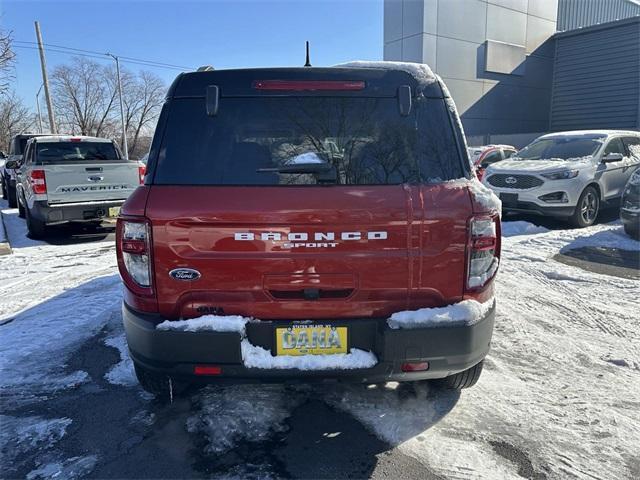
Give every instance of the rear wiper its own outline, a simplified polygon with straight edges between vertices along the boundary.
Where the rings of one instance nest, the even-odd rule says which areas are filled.
[[[325,173],[335,169],[332,165],[325,163],[310,163],[306,164],[301,164],[283,165],[275,167],[260,168],[256,170],[259,173],[271,173],[294,174],[308,174]]]
[[[282,166],[274,167],[260,168],[255,171],[258,173],[269,173],[292,174],[313,174],[315,177],[318,183],[337,183],[337,176],[336,169],[333,165],[326,163],[309,163],[307,164],[281,165]]]

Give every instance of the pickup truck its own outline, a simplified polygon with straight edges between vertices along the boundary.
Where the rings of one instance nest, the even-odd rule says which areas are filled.
[[[117,221],[116,244],[119,269],[124,283],[123,320],[130,352],[141,386],[161,398],[172,398],[188,383],[309,380],[369,382],[437,380],[447,388],[458,389],[475,385],[490,347],[495,314],[494,281],[500,258],[500,203],[493,193],[477,181],[469,160],[459,117],[444,83],[425,65],[375,61],[328,68],[242,69],[180,74],[168,92],[151,147],[145,181],[126,202]]]
[[[7,162],[6,167],[16,169],[16,193],[20,217],[26,218],[29,235],[33,238],[40,238],[45,236],[50,225],[72,222],[88,222],[99,223],[105,219],[117,217],[121,206],[142,181],[146,168],[137,162],[124,159],[113,141],[103,138],[78,136],[37,136],[27,142],[25,153],[20,161],[15,160]]]

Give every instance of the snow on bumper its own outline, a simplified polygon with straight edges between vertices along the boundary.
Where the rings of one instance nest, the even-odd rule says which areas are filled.
[[[146,368],[176,377],[194,377],[194,364],[220,365],[222,372],[220,376],[200,378],[204,381],[250,381],[262,379],[288,380],[293,379],[332,378],[358,382],[378,382],[441,378],[466,369],[481,361],[488,353],[493,329],[495,305],[491,302],[481,310],[484,316],[474,318],[473,322],[442,322],[430,326],[417,325],[413,328],[391,328],[385,318],[351,319],[342,321],[349,329],[348,353],[331,355],[275,356],[275,329],[296,322],[245,320],[243,329],[220,331],[220,321],[212,319],[203,319],[195,331],[188,331],[184,321],[166,322],[175,324],[176,328],[159,327],[164,319],[134,311],[123,304],[123,319],[132,360]],[[404,362],[429,362],[429,370],[421,372],[401,372]],[[202,322],[208,323],[208,328],[203,327]]]

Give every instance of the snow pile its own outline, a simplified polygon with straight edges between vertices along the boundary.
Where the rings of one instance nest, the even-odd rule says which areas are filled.
[[[166,320],[155,327],[160,330],[176,330],[190,332],[204,331],[225,332],[237,332],[244,336],[246,323],[252,320],[250,318],[234,315],[225,316],[211,315],[207,315],[193,319],[174,321]]]
[[[579,230],[573,240],[569,242],[560,249],[560,253],[564,253],[568,250],[586,247],[601,248],[614,248],[633,251],[640,251],[640,241],[634,239],[625,233],[621,223],[618,221],[613,224],[608,225],[609,228],[596,230],[592,228]]]
[[[248,340],[244,339],[241,344],[242,355],[244,365],[249,368],[270,369],[326,370],[335,369],[343,370],[370,368],[377,364],[377,358],[373,353],[353,348],[348,354],[286,356],[273,356],[271,352],[261,347],[252,345]]]
[[[503,221],[501,225],[501,232],[503,237],[508,237],[522,235],[527,235],[548,232],[549,230],[544,227],[535,225],[532,223],[524,221],[511,221],[507,222]]]
[[[201,433],[207,437],[208,443],[205,449],[206,453],[221,453],[231,449],[236,445],[244,441],[262,441],[275,432],[281,432],[286,430],[285,420],[290,416],[290,412],[296,407],[300,400],[298,396],[291,395],[283,385],[231,385],[205,389],[196,399],[195,403],[198,413],[187,419],[187,430],[192,433]]]
[[[135,386],[139,384],[135,375],[133,364],[128,352],[128,348],[125,334],[123,333],[117,336],[110,337],[105,340],[105,345],[112,347],[117,348],[119,352],[121,360],[118,364],[114,365],[104,376],[108,382],[115,385],[130,386]]]
[[[501,212],[502,205],[500,200],[493,191],[481,183],[475,178],[468,182],[469,188],[475,199],[487,212],[492,211]]]
[[[395,313],[386,321],[391,329],[401,329],[423,328],[443,326],[466,325],[473,325],[483,319],[489,312],[496,302],[493,298],[483,303],[473,300],[464,300],[458,303],[443,307],[425,308],[413,311],[404,311]]]
[[[414,77],[421,86],[425,86],[437,82],[437,77],[433,72],[428,65],[420,63],[388,61],[352,61],[335,65],[333,67],[356,68],[389,69],[402,71],[407,73]]]

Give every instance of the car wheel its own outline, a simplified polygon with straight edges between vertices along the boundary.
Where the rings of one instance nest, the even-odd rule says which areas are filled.
[[[37,219],[32,216],[29,208],[25,206],[25,213],[27,228],[29,235],[32,239],[40,239],[45,237],[47,233],[47,228],[46,224],[42,221]]]
[[[9,185],[7,188],[7,196],[8,206],[11,208],[16,208],[17,206],[16,188],[15,187],[13,188]]]
[[[582,193],[579,199],[573,214],[570,218],[570,223],[576,227],[581,228],[587,227],[594,224],[598,216],[600,205],[600,200],[598,192],[594,187],[588,186]]]
[[[629,223],[625,223],[624,226],[624,230],[626,234],[633,238],[637,240],[640,240],[640,226],[636,225],[635,226]]]
[[[471,387],[476,384],[481,374],[483,367],[483,360],[481,362],[466,370],[444,378],[435,381],[437,385],[447,389],[458,390]]]
[[[27,203],[24,200],[24,198],[19,198],[17,202],[18,212],[19,219],[20,218],[25,218],[25,206],[23,206]]]
[[[166,375],[154,372],[134,362],[134,368],[137,379],[144,390],[152,394],[159,400],[163,402],[167,402],[172,400],[172,398],[176,398],[183,394],[187,386],[184,382],[177,382]]]

